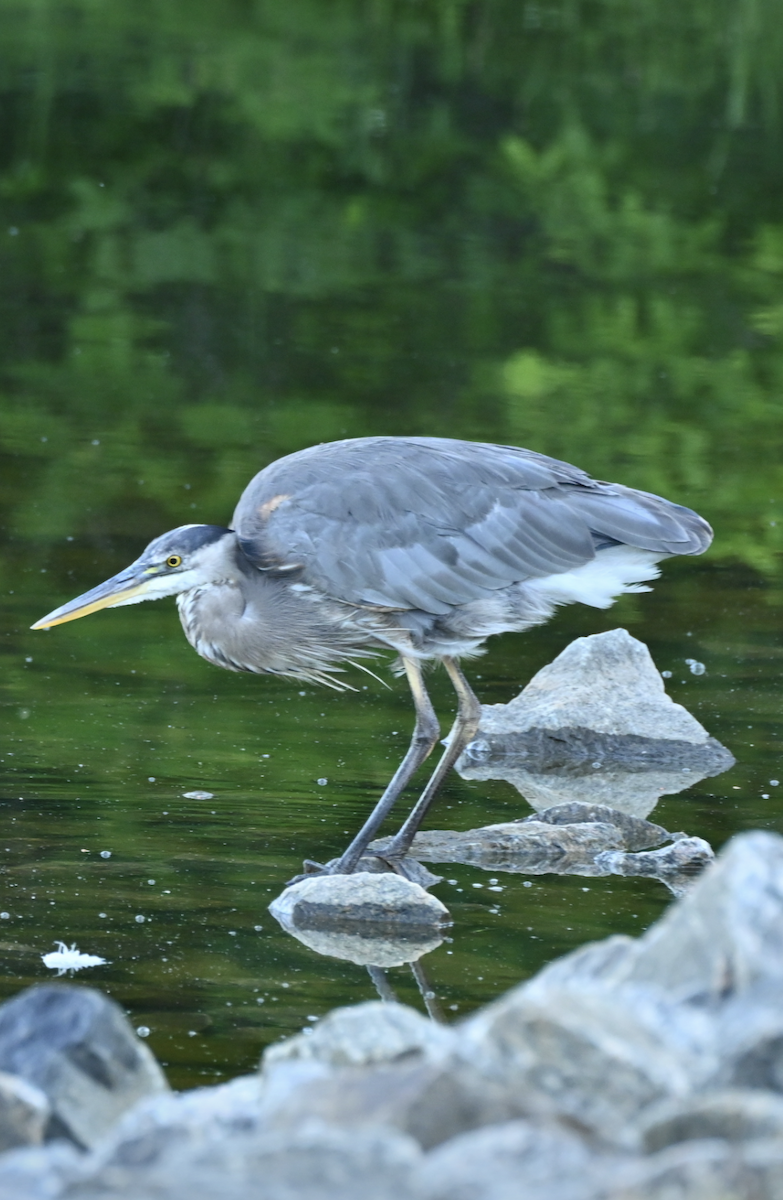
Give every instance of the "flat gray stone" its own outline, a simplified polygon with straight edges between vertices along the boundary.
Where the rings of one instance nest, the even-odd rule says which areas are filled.
[[[265,1072],[281,1063],[296,1060],[315,1060],[333,1067],[376,1065],[395,1061],[406,1056],[426,1054],[439,1055],[452,1050],[455,1035],[448,1027],[438,1025],[415,1010],[402,1004],[377,1001],[369,1001],[358,1005],[335,1009],[313,1027],[306,1037],[300,1034],[269,1046],[262,1056],[261,1069]]]
[[[590,866],[599,851],[623,846],[623,835],[616,825],[601,822],[566,825],[514,821],[479,828],[462,833],[448,830],[434,830],[416,834],[410,852],[417,858],[440,863],[461,863],[477,865],[489,870],[501,870],[513,873],[581,873],[578,868]],[[383,841],[372,845],[382,853]]]
[[[540,816],[482,827],[468,831],[432,830],[417,834],[410,850],[417,858],[440,863],[462,863],[480,866],[486,870],[530,874],[571,874],[594,877],[612,874],[657,877],[680,895],[714,857],[710,845],[701,839],[670,834],[661,827],[633,816],[602,806],[572,802],[555,807]],[[628,852],[627,847],[656,846],[674,835],[677,839],[672,845],[654,851]],[[372,849],[382,854],[389,843],[389,838],[372,843]]]
[[[592,1200],[601,1186],[605,1186],[625,1162],[624,1157],[593,1151],[575,1134],[555,1125],[542,1125],[523,1120],[516,1120],[461,1135],[439,1146],[424,1158],[415,1173],[415,1182],[426,1200]]]
[[[594,823],[599,822],[613,825],[619,830],[625,850],[630,851],[646,850],[661,845],[673,836],[661,826],[605,805],[577,801],[573,801],[550,807],[540,814],[523,818],[521,823],[541,822],[554,825],[573,824],[585,822]]]
[[[675,1143],[708,1138],[717,1138],[730,1142],[742,1142],[762,1138],[779,1138],[783,1146],[783,1097],[758,1089],[727,1089],[689,1097],[685,1100],[667,1101],[644,1114],[640,1127],[642,1144],[647,1152],[655,1152]]]
[[[27,989],[0,1007],[0,1070],[19,1076],[44,1092],[52,1111],[45,1136],[66,1136],[82,1146],[93,1146],[130,1106],[146,1094],[169,1088],[164,1076],[151,1051],[140,1041],[119,1006],[96,990],[70,985],[44,985]]]
[[[0,1153],[19,1146],[40,1144],[43,1140],[44,1131],[51,1114],[49,1102],[41,1090],[18,1076],[0,1072]]]
[[[609,735],[633,736],[705,744],[709,735],[702,725],[684,708],[666,695],[663,681],[646,646],[622,628],[575,639],[553,662],[540,670],[530,681],[519,696],[505,705],[483,706],[480,733],[495,735],[536,729],[555,731],[571,728],[583,728]]]
[[[289,887],[269,905],[269,910],[285,930],[316,951],[365,965],[392,966],[415,961],[442,941],[443,931],[452,921],[443,903],[419,885],[396,874],[357,872],[350,875],[323,875],[304,879]]]

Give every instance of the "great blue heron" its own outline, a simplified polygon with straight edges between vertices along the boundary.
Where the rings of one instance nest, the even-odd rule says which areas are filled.
[[[421,674],[423,659],[441,661],[456,691],[459,709],[446,749],[420,797],[383,857],[401,860],[443,778],[477,731],[481,707],[459,667],[459,657],[476,654],[488,635],[527,629],[550,618],[557,605],[578,601],[600,608],[658,576],[657,561],[671,555],[703,553],[713,532],[696,512],[648,493],[593,480],[579,468],[526,449],[438,438],[372,437],[318,445],[274,461],[252,479],[241,496],[230,526],[184,525],[155,539],[131,566],[37,622],[33,629],[50,627],[100,610],[175,595],[186,638],[203,658],[228,670],[275,674],[343,689],[343,666],[387,649],[397,651],[413,695],[416,717],[411,745],[371,816],[331,870],[351,873],[408,781],[434,748],[441,731]]]

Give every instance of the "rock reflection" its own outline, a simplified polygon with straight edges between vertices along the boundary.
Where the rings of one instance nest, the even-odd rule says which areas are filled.
[[[720,774],[734,764],[733,756],[713,738],[700,746],[660,739],[653,749],[648,743],[652,739],[599,737],[590,731],[577,728],[554,732],[537,730],[495,738],[483,737],[470,745],[456,765],[461,777],[470,780],[504,779],[511,783],[538,812],[575,800],[606,807],[643,818],[653,810],[661,796],[680,793],[705,778]],[[655,760],[669,754],[669,763]],[[616,761],[621,753],[626,761]]]

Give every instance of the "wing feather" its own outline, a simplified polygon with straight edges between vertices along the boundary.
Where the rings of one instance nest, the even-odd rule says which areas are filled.
[[[300,570],[303,582],[350,603],[442,613],[520,581],[566,572],[590,561],[601,544],[621,542],[659,553],[699,553],[709,542],[709,526],[693,512],[647,493],[593,481],[580,469],[536,453],[511,447],[428,438],[368,438],[315,446],[272,463],[250,482],[237,505],[232,524],[249,559],[263,570]]]

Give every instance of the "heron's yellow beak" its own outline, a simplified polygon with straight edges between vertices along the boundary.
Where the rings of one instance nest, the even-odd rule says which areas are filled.
[[[32,630],[47,628],[91,614],[101,609],[135,602],[144,598],[158,573],[158,568],[141,568],[137,563],[133,565],[82,595],[54,610],[31,626]]]

